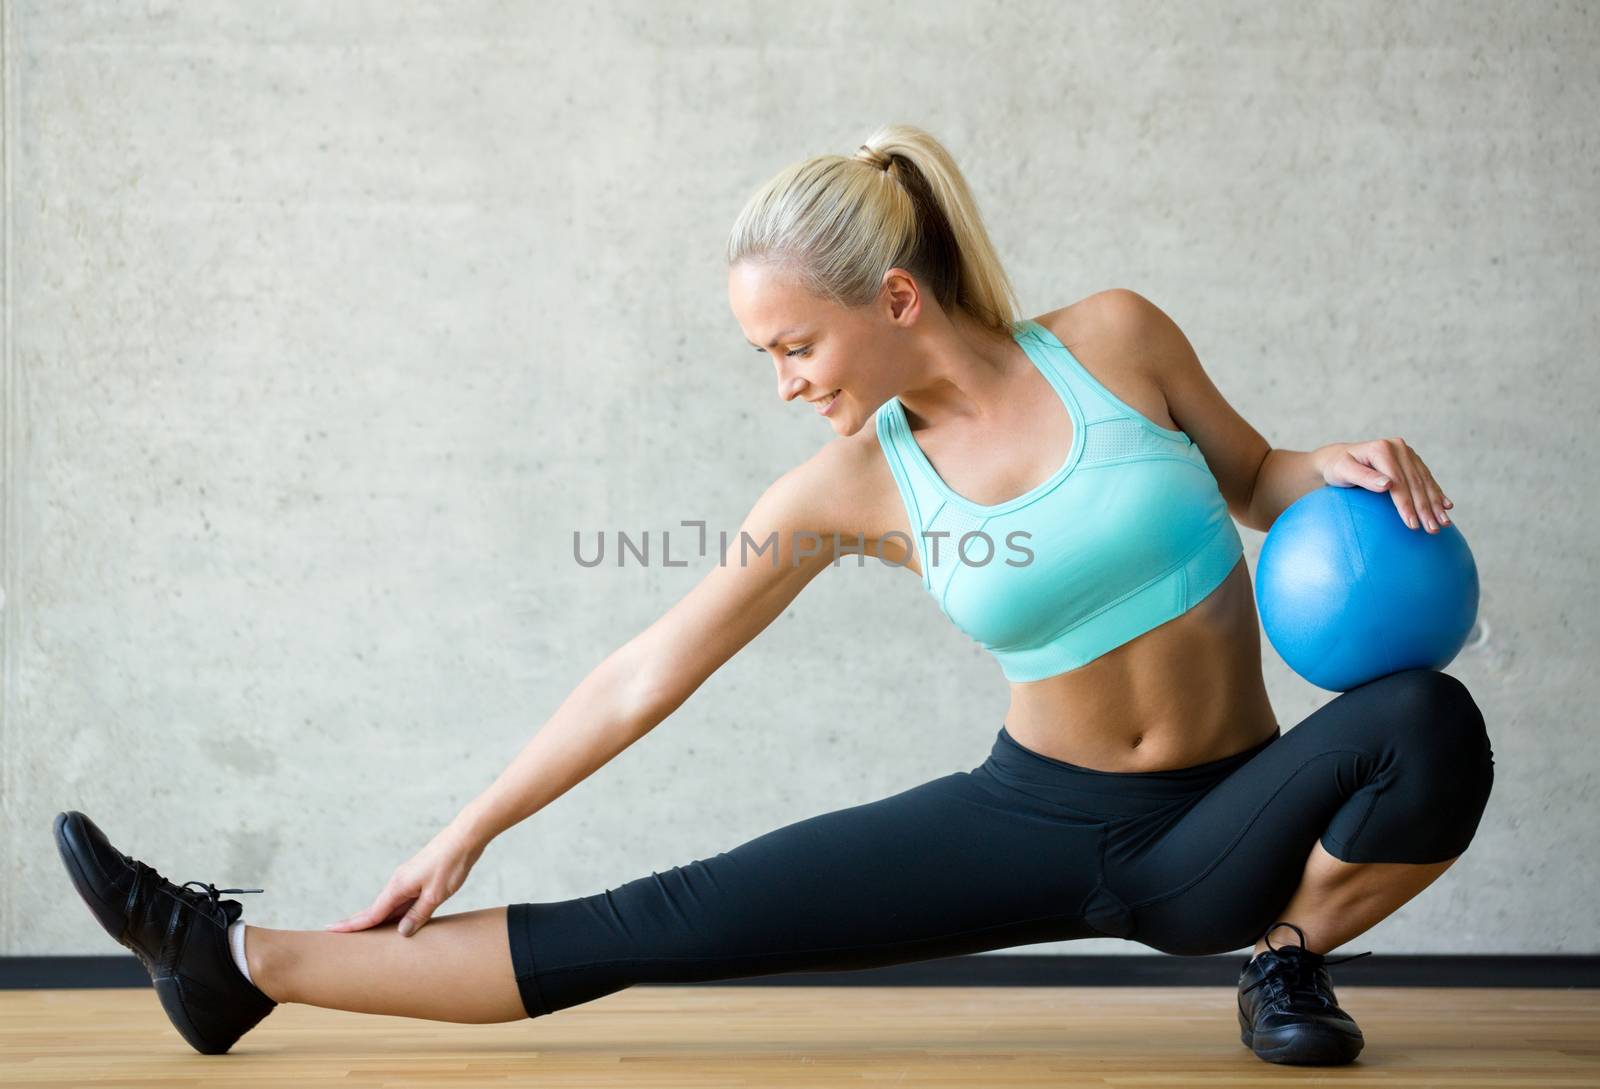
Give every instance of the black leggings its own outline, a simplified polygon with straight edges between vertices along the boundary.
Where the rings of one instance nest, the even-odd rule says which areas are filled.
[[[1407,670],[1341,693],[1286,733],[1223,759],[1172,771],[1116,773],[1083,768],[1026,750],[1002,727],[989,757],[971,772],[955,772],[880,800],[804,819],[712,856],[575,900],[509,905],[509,941],[520,994],[529,1017],[547,1014],[641,983],[694,982],[786,972],[859,969],[1057,940],[1112,936],[1178,955],[1218,954],[1253,944],[1277,918],[1298,885],[1314,842],[1346,862],[1432,863],[1454,858],[1472,841],[1492,788],[1494,758],[1480,710],[1459,680],[1433,670]]]

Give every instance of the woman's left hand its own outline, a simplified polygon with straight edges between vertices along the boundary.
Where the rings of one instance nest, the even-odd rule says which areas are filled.
[[[1337,444],[1332,456],[1324,460],[1323,473],[1326,483],[1337,486],[1361,486],[1373,491],[1389,491],[1402,518],[1410,528],[1417,529],[1419,516],[1429,533],[1437,533],[1440,525],[1451,525],[1447,511],[1454,505],[1443,493],[1429,469],[1403,439],[1397,437],[1350,444]]]

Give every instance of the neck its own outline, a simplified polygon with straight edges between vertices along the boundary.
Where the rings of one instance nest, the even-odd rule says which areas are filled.
[[[909,415],[930,425],[953,419],[979,420],[992,413],[1001,400],[1001,392],[1019,368],[1019,348],[1013,337],[984,326],[960,310],[948,316],[939,312],[932,320],[920,322],[909,350],[915,362],[905,389],[896,394]]]

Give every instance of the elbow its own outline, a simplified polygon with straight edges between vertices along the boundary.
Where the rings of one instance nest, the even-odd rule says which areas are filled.
[[[666,718],[687,700],[693,689],[679,684],[673,684],[657,679],[648,680],[641,678],[632,688],[624,702],[625,712],[638,721],[646,724],[645,729],[651,728]]]
[[[1263,495],[1262,480],[1268,465],[1272,459],[1273,449],[1269,446],[1249,476],[1248,487],[1244,488],[1242,496],[1238,497],[1236,518],[1240,524],[1259,532],[1266,532],[1270,527],[1272,519],[1263,517],[1257,506],[1257,499]]]
[[[1240,525],[1253,530],[1264,531],[1255,514],[1253,501],[1254,495],[1247,495],[1242,498],[1236,496],[1227,505],[1230,516]]]
[[[616,715],[631,722],[642,724],[644,729],[651,728],[669,715],[692,694],[693,688],[652,663],[642,662],[636,654],[619,653],[612,661],[603,682],[610,698]]]
[[[1261,524],[1259,519],[1255,516],[1252,508],[1247,505],[1239,508],[1230,508],[1230,513],[1238,524],[1246,528],[1259,532],[1265,533],[1269,527]]]

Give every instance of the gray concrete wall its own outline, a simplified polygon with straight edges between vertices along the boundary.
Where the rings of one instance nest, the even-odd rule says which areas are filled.
[[[316,927],[366,905],[392,871],[485,786],[592,666],[672,605],[710,566],[581,569],[571,558],[572,530],[666,530],[689,518],[732,530],[768,482],[828,438],[826,424],[783,403],[728,312],[720,247],[743,198],[782,164],[821,151],[849,152],[881,121],[912,120],[944,139],[968,174],[1030,314],[1118,285],[1141,291],[1179,321],[1229,400],[1277,446],[1404,435],[1438,473],[1480,565],[1486,638],[1451,665],[1485,710],[1497,756],[1497,786],[1474,847],[1440,882],[1355,944],[1385,952],[1600,951],[1595,815],[1596,559],[1590,439],[1600,387],[1599,15],[1594,4],[927,3],[703,4],[5,3],[4,665],[0,955],[114,951],[70,892],[47,833],[54,812],[81,807],[126,848],[175,878],[266,887],[246,911],[266,926]],[[724,849],[782,824],[978,765],[1007,705],[1002,675],[903,573],[876,566],[832,571],[654,733],[491,848],[445,911],[581,895]],[[1266,650],[1271,696],[1286,726],[1328,700]],[[1145,947],[1104,939],[1036,950],[1137,953]]]

